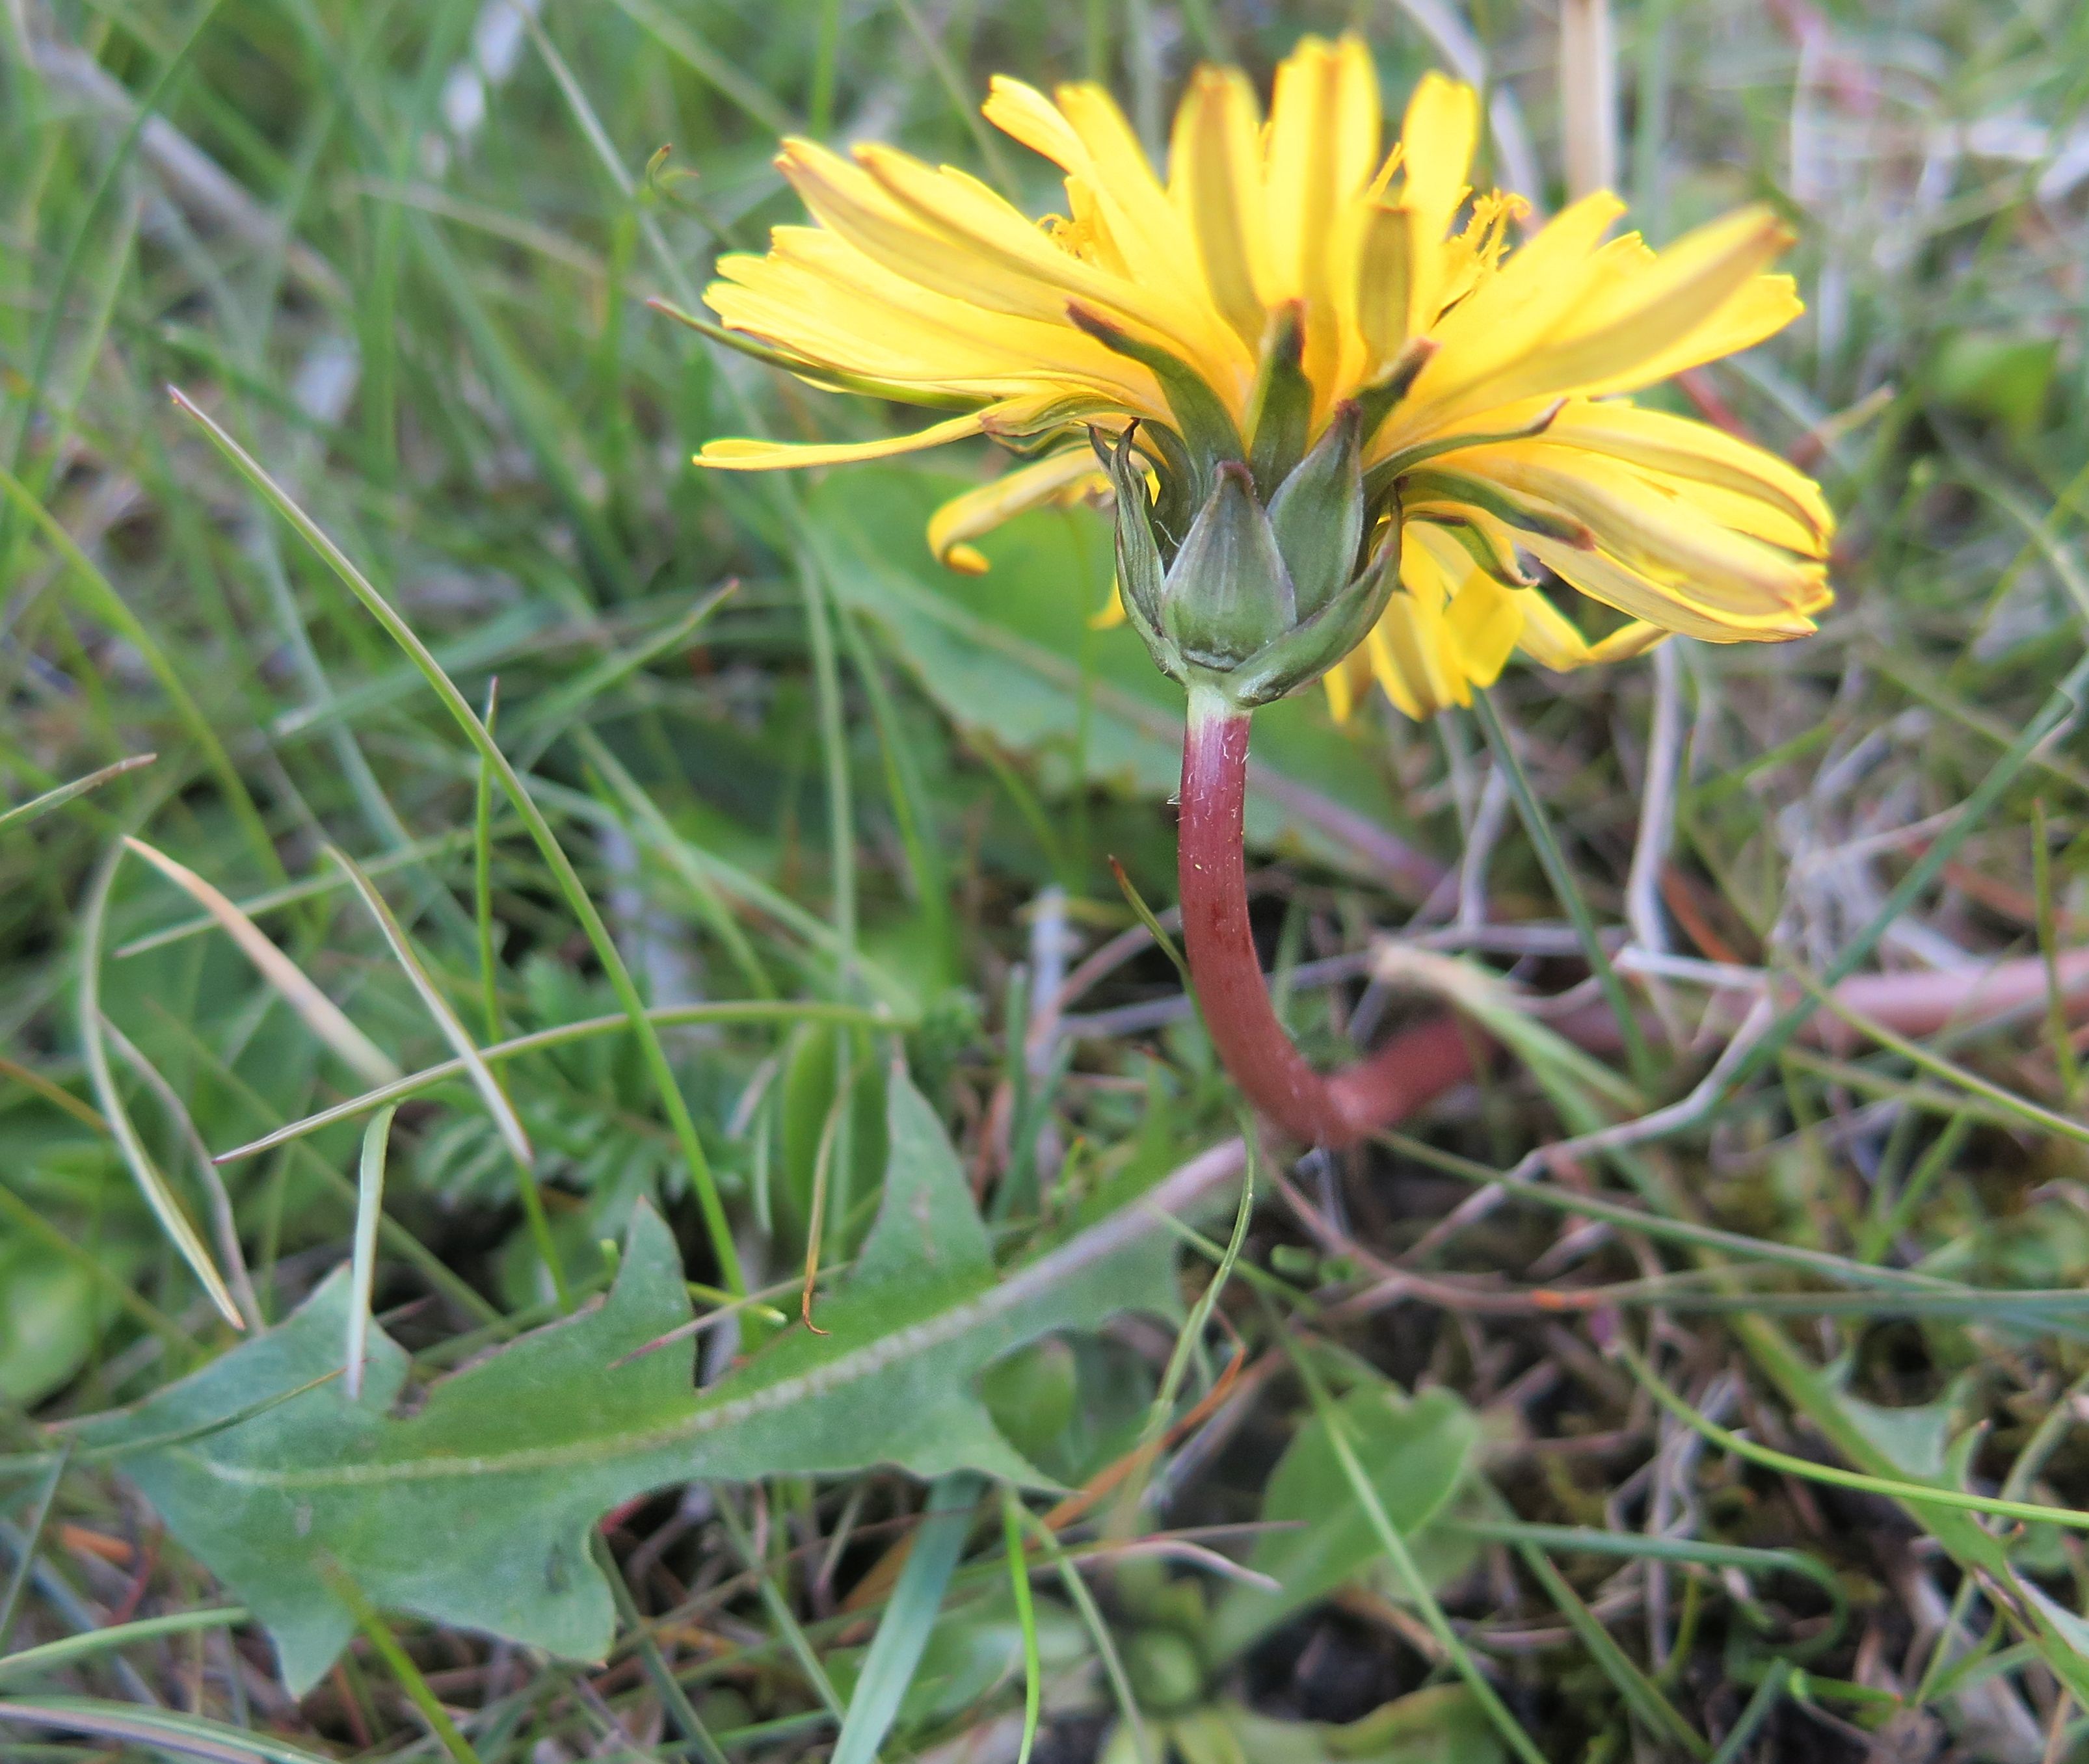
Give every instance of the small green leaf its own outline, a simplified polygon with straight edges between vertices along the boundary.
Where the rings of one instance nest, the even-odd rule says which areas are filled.
[[[1461,1685],[1443,1685],[1419,1690],[1379,1706],[1357,1721],[1343,1724],[1279,1722],[1240,1708],[1226,1707],[1216,1711],[1229,1719],[1246,1757],[1259,1764],[1499,1764],[1505,1750],[1477,1700]]]
[[[30,1406],[63,1386],[78,1373],[92,1352],[99,1331],[115,1313],[116,1305],[109,1293],[99,1290],[87,1267],[59,1260],[43,1247],[11,1235],[0,1238],[0,1402]],[[139,1257],[133,1245],[103,1243],[97,1252],[125,1274],[133,1271]]]
[[[1928,365],[1928,377],[1933,397],[1949,409],[1995,421],[2021,439],[2034,432],[2043,417],[2060,358],[2061,346],[2058,338],[1975,330],[1953,332],[1940,343]]]
[[[1265,1534],[1248,1559],[1248,1565],[1280,1582],[1274,1593],[1240,1583],[1229,1585],[1214,1619],[1209,1652],[1216,1660],[1232,1658],[1298,1609],[1321,1598],[1364,1571],[1379,1553],[1369,1520],[1361,1511],[1319,1418],[1306,1420],[1270,1478],[1261,1518],[1288,1528]],[[1389,1385],[1354,1389],[1338,1407],[1392,1524],[1404,1539],[1416,1540],[1446,1509],[1469,1471],[1478,1436],[1478,1420],[1452,1393],[1438,1389],[1409,1399]],[[1439,1584],[1470,1552],[1449,1538],[1420,1536],[1414,1553],[1431,1583]]]

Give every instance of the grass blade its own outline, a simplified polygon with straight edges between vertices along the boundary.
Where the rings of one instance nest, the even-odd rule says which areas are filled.
[[[1516,1545],[1518,1555],[1545,1590],[1599,1668],[1611,1681],[1635,1718],[1648,1730],[1698,1760],[1705,1759],[1711,1750],[1706,1741],[1676,1710],[1668,1698],[1625,1652],[1551,1560],[1535,1544],[1525,1539]]]
[[[713,49],[685,22],[674,18],[652,0],[615,0],[615,3],[666,50],[747,114],[765,133],[784,136],[798,131],[800,125],[766,90],[744,77],[729,57]]]
[[[481,1764],[476,1753],[385,1621],[350,1578],[337,1567],[324,1575],[328,1586],[349,1608],[362,1630],[403,1691],[427,1723],[434,1738],[455,1764]]]
[[[1070,1598],[1087,1626],[1109,1681],[1120,1716],[1132,1738],[1134,1752],[1141,1764],[1164,1764],[1140,1711],[1122,1655],[1115,1643],[1107,1621],[1073,1561],[1066,1554],[1049,1525],[1026,1510],[1023,1516],[1036,1537],[1044,1554],[1053,1563]]]
[[[211,916],[317,1038],[368,1083],[384,1084],[400,1077],[399,1066],[381,1050],[222,892],[184,865],[141,840],[127,836],[123,844],[178,886]]]
[[[360,867],[338,847],[328,846],[328,855],[343,871],[380,927],[389,948],[483,1102],[516,1170],[521,1200],[536,1251],[545,1264],[562,1311],[569,1307],[569,1294],[534,1175],[534,1151],[513,1105],[462,1022],[434,981],[388,902]]]
[[[1633,1077],[1641,1088],[1652,1090],[1655,1065],[1632,1000],[1608,956],[1590,910],[1559,843],[1551,822],[1517,753],[1514,740],[1487,691],[1473,694],[1473,710],[1507,782],[1517,811],[1555,894],[1567,913],[1581,944],[1584,954],[1616,1019]]]
[[[1189,1309],[1168,1359],[1112,1516],[1111,1534],[1124,1538],[1133,1534],[1135,1513],[1173,1419],[1175,1404],[1193,1352],[1199,1345],[1219,1299],[1232,1276],[1245,1242],[1255,1205],[1258,1140],[1252,1121],[1243,1115],[1245,1167],[1231,1232],[1208,1282]]]
[[[148,752],[131,756],[44,793],[28,801],[0,812],[0,830],[13,825],[24,826],[79,797],[122,775],[154,762],[157,755]]]
[[[478,962],[481,1011],[487,1040],[498,1041],[504,1034],[498,996],[496,953],[493,930],[491,866],[492,774],[482,758],[475,781],[472,850],[474,937]],[[499,704],[499,679],[489,680],[483,717],[490,737],[495,730]]]
[[[1025,1675],[1023,1723],[1016,1764],[1028,1764],[1039,1725],[1041,1705],[1042,1672],[1038,1633],[1022,1532],[1024,1509],[1014,1487],[1004,1484],[1002,1492],[1004,1544],[1012,1597],[1022,1633]]]
[[[702,1764],[729,1764],[727,1756],[710,1733],[665,1659],[647,1621],[635,1601],[623,1571],[598,1526],[590,1531],[590,1552],[609,1585],[621,1620],[628,1626],[650,1682]]]
[[[757,1592],[765,1611],[804,1676],[806,1682],[838,1724],[844,1723],[847,1714],[813,1646],[777,1586],[766,1561],[757,1552],[755,1543],[728,1500],[721,1499],[718,1505],[718,1516],[742,1564],[755,1579]]]
[[[880,1748],[914,1676],[966,1541],[968,1520],[984,1484],[973,1473],[960,1472],[942,1477],[934,1485],[907,1557],[869,1646],[830,1764],[874,1764]]]
[[[264,1321],[242,1249],[233,1205],[221,1175],[196,1129],[188,1108],[170,1084],[144,1055],[105,1014],[101,1021],[112,1046],[138,1078],[150,1090],[189,1149],[194,1159],[231,1289],[242,1314],[250,1325],[259,1329]]]
[[[244,1728],[231,1726],[199,1717],[129,1704],[83,1698],[54,1698],[36,1700],[0,1699],[0,1720],[98,1736],[153,1750],[199,1758],[213,1764],[333,1764],[328,1757]]]
[[[0,493],[24,511],[72,571],[91,613],[135,647],[168,697],[183,729],[195,744],[272,879],[281,883],[285,876],[265,824],[231,757],[169,658],[103,572],[87,556],[62,525],[12,473],[0,468]]]
[[[2026,1128],[2082,1143],[2089,1143],[2089,1126],[2038,1105],[1931,1051],[1852,1008],[1805,975],[1800,975],[1801,983],[1824,1008],[1921,1070],[1991,1104]]]
[[[1346,1479],[1406,1599],[1413,1607],[1503,1741],[1524,1764],[1547,1764],[1543,1753],[1506,1705],[1456,1632],[1421,1574],[1405,1543],[1391,1522],[1370,1476],[1358,1456],[1337,1405],[1334,1403],[1310,1358],[1285,1332],[1278,1337],[1285,1352],[1299,1375]]]
[[[345,1351],[345,1386],[350,1402],[360,1398],[369,1329],[379,1223],[382,1217],[382,1201],[390,1129],[397,1112],[397,1105],[381,1110],[368,1124],[363,1137],[358,1165],[358,1195],[351,1259],[351,1295]]]
[[[160,1338],[178,1364],[192,1344],[187,1334],[99,1257],[4,1185],[0,1184],[0,1218],[26,1237],[34,1240],[45,1252],[79,1270],[114,1304]],[[97,1115],[97,1124],[104,1132],[109,1130]]]
[[[16,1565],[3,1593],[0,1593],[0,1639],[11,1635],[21,1595],[30,1581],[62,1479],[71,1462],[72,1442],[69,1440],[55,1454],[26,1531],[23,1533]],[[11,1661],[0,1659],[0,1676],[5,1676]]]
[[[1786,1692],[1792,1674],[1789,1665],[1782,1659],[1774,1662],[1733,1727],[1710,1760],[1710,1764],[1740,1764],[1748,1745],[1766,1723]]]
[[[650,1024],[673,1026],[715,1024],[816,1021],[889,1030],[904,1025],[878,1010],[823,1001],[738,1000],[658,1008],[646,1013]],[[220,1165],[238,1161],[362,1115],[374,1108],[439,1086],[465,1073],[464,1060],[454,1059],[423,1068],[274,1130],[255,1140],[215,1156]],[[620,1013],[577,1021],[520,1036],[478,1051],[482,1060],[492,1063],[630,1029],[629,1020]]]
[[[250,1621],[251,1614],[243,1606],[223,1606],[179,1612],[102,1628],[20,1651],[0,1659],[0,1681],[47,1672],[100,1653],[165,1635],[237,1625]]]
[[[289,522],[420,670],[440,700],[500,781],[522,819],[585,934],[629,1021],[696,1192],[714,1255],[731,1291],[744,1295],[747,1286],[717,1184],[656,1028],[605,923],[535,800],[470,706],[410,626],[342,550],[225,430],[177,389],[169,388],[174,402],[205,430],[229,463]]]
[[[1818,978],[1821,984],[1832,989],[1854,974],[1871,956],[1891,926],[1933,884],[2027,764],[2080,717],[2089,698],[2089,653],[2085,653],[2057,684],[1943,829],[1931,840],[1865,924],[1843,944]],[[1818,1008],[1811,997],[1799,1000],[1784,1008],[1727,1077],[1723,1094],[1730,1095],[1780,1055]]]
[[[1808,1582],[1828,1599],[1833,1610],[1830,1625],[1800,1649],[1788,1650],[1795,1659],[1833,1646],[1847,1629],[1851,1612],[1849,1593],[1834,1570],[1818,1559],[1799,1550],[1724,1544],[1698,1539],[1521,1522],[1455,1519],[1446,1522],[1448,1529],[1475,1537],[1564,1552],[1581,1552],[1632,1560],[1671,1562],[1709,1569],[1738,1569],[1750,1573],[1789,1573]]]
[[[753,992],[761,998],[775,998],[777,988],[753,946],[720,896],[699,852],[676,832],[659,808],[642,790],[590,729],[579,730],[576,743],[595,776],[623,803],[635,837],[650,849],[688,888],[699,914],[726,950]],[[824,923],[806,917],[809,930],[827,935]]]
[[[1813,1481],[1885,1496],[1908,1505],[1949,1507],[1997,1517],[2089,1531],[2089,1511],[1982,1496],[1957,1488],[1848,1471],[1797,1457],[1756,1444],[1708,1419],[1662,1383],[1636,1351],[1621,1341],[1619,1350],[1635,1377],[1658,1403],[1715,1446],[1765,1467]]]
[[[250,918],[332,893],[349,886],[345,877],[321,872],[279,888],[266,890],[234,903],[238,911]],[[465,848],[470,837],[467,829],[456,829],[413,841],[364,863],[365,872],[375,878]],[[114,959],[122,960],[209,931],[218,922],[205,913],[129,940],[110,952]]]
[[[527,733],[531,739],[520,748],[525,768],[534,763],[534,756],[563,734],[568,724],[594,700],[663,656],[675,652],[737,590],[738,582],[731,580],[701,598],[693,608],[667,627],[627,649],[607,655],[585,672],[551,691],[531,706],[516,733]],[[492,693],[495,683],[489,685],[489,709],[485,719],[490,733],[493,729]]]
[[[246,1326],[225,1280],[180,1203],[152,1159],[126,1108],[111,1071],[100,1001],[100,972],[109,893],[125,845],[111,846],[93,880],[82,915],[77,1027],[95,1098],[123,1159],[152,1212],[226,1321],[237,1330]]]
[[[477,1046],[436,984],[384,897],[354,860],[337,847],[328,847],[328,858],[340,866],[379,926],[392,953],[483,1099],[511,1157],[526,1167],[534,1161],[534,1152],[509,1100],[480,1055]]]

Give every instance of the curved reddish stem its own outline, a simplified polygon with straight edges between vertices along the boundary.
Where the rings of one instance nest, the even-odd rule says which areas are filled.
[[[1242,836],[1249,717],[1193,697],[1183,747],[1178,862],[1182,926],[1190,973],[1208,1031],[1226,1070],[1253,1106],[1284,1132],[1307,1144],[1342,1149],[1397,1124],[1434,1098],[1473,1075],[1489,1045],[1452,1016],[1437,1017],[1393,1036],[1372,1055],[1332,1075],[1313,1070],[1276,1015],[1252,939],[1247,908]],[[2038,957],[2008,961],[1975,973],[1865,974],[1847,979],[1835,991],[1843,1004],[1903,1035],[1927,1036],[1949,1025],[1984,1021],[2038,1004],[2057,979],[2061,1005],[2070,1021],[2089,1017],[2089,948],[2076,948],[2060,957],[2053,975]],[[1621,1043],[1617,1021],[1600,1003],[1550,1020],[1555,1031],[1590,1051],[1615,1052]],[[1861,1032],[1824,1011],[1805,1026],[1809,1038],[1840,1050],[1861,1040]],[[1738,1023],[1739,1002],[1728,1007]]]
[[[1371,1057],[1336,1074],[1319,1074],[1306,1062],[1275,1013],[1251,933],[1247,907],[1242,833],[1250,726],[1248,715],[1193,702],[1183,743],[1177,878],[1186,955],[1204,1021],[1224,1066],[1250,1102],[1282,1131],[1306,1143],[1338,1148],[1351,1145],[1400,1120],[1422,1102],[1470,1075],[1473,1060],[1462,1036],[1418,1031],[1395,1036]]]

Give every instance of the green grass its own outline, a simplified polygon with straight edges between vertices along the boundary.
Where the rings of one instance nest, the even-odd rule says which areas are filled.
[[[1791,1038],[1796,1014],[1722,1068],[1701,1110],[1644,1141],[1608,1131],[1690,1094],[1736,1030],[1699,986],[1619,957],[1657,677],[1645,662],[1559,679],[1512,668],[1482,717],[1401,724],[1381,704],[1345,735],[1315,700],[1259,730],[1251,828],[1287,1012],[1315,1058],[1435,1007],[1319,960],[1400,931],[1466,842],[1491,828],[1471,959],[1524,991],[1418,964],[1491,1019],[1577,987],[1597,1013],[1658,987],[1666,1034],[1609,1062],[1571,1055],[1538,1022],[1506,1034],[1521,1055],[1341,1162],[1259,1163],[1242,1233],[1222,1248],[1242,1166],[1229,1090],[1151,940],[1053,1002],[1047,983],[1173,899],[1172,704],[1122,630],[1087,628],[1108,586],[1100,518],[1057,512],[990,542],[984,578],[942,574],[914,512],[988,456],[819,482],[707,477],[688,462],[719,434],[867,437],[897,415],[729,354],[646,305],[697,310],[714,258],[799,217],[769,161],[778,134],[875,135],[1053,205],[1044,169],[979,126],[987,76],[1096,74],[1150,135],[1208,54],[1266,79],[1296,36],[1369,36],[1393,105],[1447,54],[1417,18],[1468,30],[1497,79],[1491,175],[1527,140],[1550,208],[1563,198],[1555,9],[1243,0],[549,0],[527,22],[478,0],[79,0],[12,7],[0,21],[0,1758],[2089,1758],[2089,1163],[2078,1047],[2056,999],[1999,1022]],[[2089,939],[2089,794],[2078,698],[2089,618],[2089,14],[2057,3],[1618,6],[1624,182],[1655,242],[1752,198],[1789,212],[1810,309],[1708,385],[1825,485],[1842,520],[1832,615],[1800,644],[1681,649],[1669,953],[1798,977],[2041,961],[2056,980]],[[279,1323],[350,1255],[418,1385],[594,1302],[637,1207],[663,1210],[692,1289],[707,1377],[848,1291],[886,1167],[886,1073],[902,1059],[953,1140],[1003,1268],[1066,1236],[1216,1146],[1200,1205],[1179,1222],[1184,1309],[1023,1349],[983,1387],[1005,1433],[1053,1481],[1092,1492],[1069,1517],[947,1465],[670,1488],[611,1514],[590,1552],[612,1569],[616,1644],[598,1666],[380,1610],[349,1563],[306,1565],[346,1592],[357,1639],[294,1703],[266,1638],[127,1475],[123,1453],[75,1445],[68,1424],[140,1400]],[[1405,1526],[1411,1490],[1388,1481],[1424,1389],[1478,1411],[1458,1493]],[[163,852],[251,917],[289,966],[272,974],[125,847]],[[337,1380],[237,1392],[178,1445],[223,1449],[241,1424],[330,1402]],[[1516,753],[1512,813],[1482,809],[1490,755]],[[1441,947],[1456,891],[1412,926]]]

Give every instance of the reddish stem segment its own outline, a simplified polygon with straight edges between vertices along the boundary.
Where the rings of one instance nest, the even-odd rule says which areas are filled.
[[[1247,909],[1242,833],[1250,723],[1246,716],[1193,700],[1184,743],[1178,863],[1183,930],[1190,973],[1208,1030],[1226,1069],[1250,1102],[1275,1125],[1298,1141],[1341,1149],[1397,1124],[1431,1100],[1473,1075],[1488,1044],[1452,1017],[1439,1017],[1393,1036],[1372,1055],[1332,1075],[1315,1072],[1299,1052],[1275,1013],[1252,939]],[[2036,957],[1998,964],[1978,974],[1867,974],[1843,981],[1836,996],[1853,1011],[1905,1035],[1927,1036],[1949,1025],[1987,1021],[2047,998],[2053,978]],[[1600,1002],[1550,1021],[1554,1030],[1587,1050],[1615,1052],[1620,1043],[1617,1019]],[[2089,948],[2075,948],[2058,958],[2057,988],[2070,1021],[2089,1017]],[[1806,1027],[1810,1038],[1841,1050],[1860,1038],[1860,1032],[1823,1010]],[[1726,1000],[1722,1013],[1736,1022],[1747,992]],[[1780,1003],[1797,1003],[1797,993],[1779,993]]]
[[[1418,1104],[1470,1074],[1472,1059],[1461,1036],[1413,1034],[1395,1036],[1374,1055],[1334,1075],[1322,1075],[1308,1065],[1276,1014],[1252,938],[1247,906],[1242,835],[1250,718],[1246,714],[1193,703],[1185,735],[1180,803],[1178,877],[1184,938],[1190,969],[1206,1025],[1225,1068],[1250,1102],[1272,1123],[1298,1141],[1336,1148],[1348,1147],[1402,1119]]]

